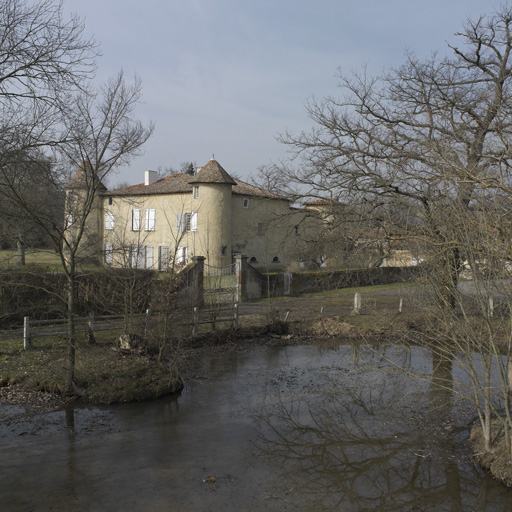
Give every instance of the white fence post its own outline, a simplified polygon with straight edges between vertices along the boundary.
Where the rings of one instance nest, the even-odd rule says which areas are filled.
[[[403,299],[404,298],[400,298],[399,305],[399,313],[402,313]]]
[[[150,309],[146,309],[145,318],[144,335],[144,339],[147,339],[149,334],[149,323],[151,314],[151,310]]]
[[[24,348],[26,351],[29,347],[30,343],[30,321],[28,316],[24,317]]]
[[[239,310],[238,305],[236,302],[234,305],[234,328],[236,329],[238,328],[239,318]]]
[[[354,298],[354,314],[360,314],[361,306],[361,296],[359,292],[356,292]]]
[[[194,307],[194,321],[192,334],[195,335],[197,334],[197,330],[199,318],[199,309],[198,307]]]

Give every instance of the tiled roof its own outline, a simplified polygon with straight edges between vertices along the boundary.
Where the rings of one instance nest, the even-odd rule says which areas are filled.
[[[317,200],[312,200],[308,202],[305,203],[305,206],[326,206],[332,203],[325,199],[315,199]]]
[[[88,188],[91,184],[90,180],[90,176],[92,173],[92,167],[90,163],[84,162],[77,170],[71,179],[66,186],[66,189],[79,189]],[[103,183],[99,179],[96,175],[93,178],[98,191],[101,192],[108,190]],[[86,175],[89,174],[89,177]]]
[[[140,184],[121,188],[109,191],[103,193],[103,195],[120,196],[160,195],[166,194],[191,193],[194,183],[204,183],[191,180],[191,176],[187,174],[177,173],[161,179],[152,184],[148,185]],[[236,179],[231,178],[234,185],[232,192],[236,194],[286,200],[286,198]]]
[[[247,183],[237,179],[235,179],[236,184],[233,188],[233,193],[235,194],[253,196],[271,198],[276,199],[287,200],[287,198]]]
[[[215,159],[211,159],[205,166],[197,170],[196,174],[192,178],[189,182],[194,184],[207,183],[227,184],[236,185],[235,181],[222,167]]]
[[[189,183],[191,176],[187,174],[178,173],[180,174],[173,174],[167,177],[161,179],[149,185],[143,183],[108,191],[105,195],[120,196],[145,195],[167,194],[184,193],[192,192],[192,187]]]

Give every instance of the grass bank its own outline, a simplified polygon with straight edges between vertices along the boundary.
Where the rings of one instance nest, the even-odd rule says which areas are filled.
[[[96,343],[90,344],[84,340],[77,343],[76,364],[76,396],[91,403],[111,403],[146,400],[153,399],[176,391],[179,384],[168,363],[158,361],[157,357],[145,351],[129,351],[117,349],[114,344],[120,333],[116,331],[104,331],[96,335]],[[23,350],[20,339],[0,341],[0,387],[15,386],[21,389],[64,395],[67,366],[67,343],[63,337],[52,336],[37,338],[32,344],[29,350]]]
[[[509,451],[506,446],[501,424],[494,422],[491,427],[491,432],[493,440],[492,447],[492,451],[486,451],[484,441],[481,424],[474,426],[471,432],[470,443],[472,449],[478,461],[482,467],[490,472],[496,480],[503,482],[507,487],[512,487],[512,465]]]

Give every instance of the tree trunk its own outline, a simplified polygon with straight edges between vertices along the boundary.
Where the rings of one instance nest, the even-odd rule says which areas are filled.
[[[68,300],[67,309],[68,331],[68,368],[66,380],[66,394],[73,394],[74,390],[75,363],[76,355],[76,344],[75,321],[74,315],[76,306],[75,301],[76,290],[75,289],[75,274],[72,268],[68,277]]]

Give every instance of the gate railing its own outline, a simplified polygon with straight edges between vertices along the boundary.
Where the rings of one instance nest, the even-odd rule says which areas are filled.
[[[234,303],[238,302],[238,287],[236,271],[236,263],[225,266],[217,266],[211,265],[204,263],[203,291],[205,298],[205,303],[210,305],[219,304]]]

